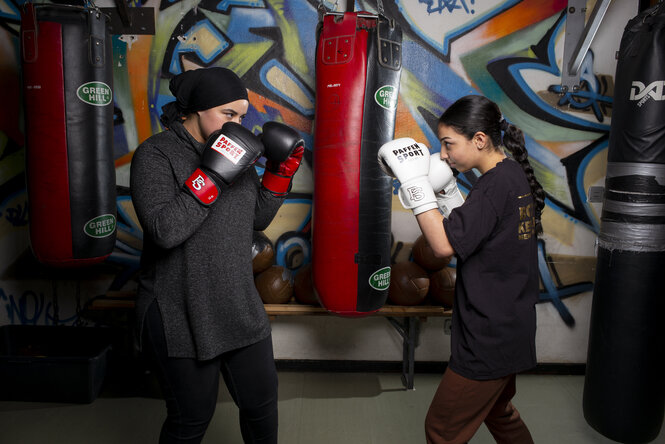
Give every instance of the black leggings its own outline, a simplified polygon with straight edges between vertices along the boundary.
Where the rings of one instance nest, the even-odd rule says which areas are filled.
[[[277,375],[273,353],[271,336],[255,344],[225,353],[211,360],[203,361],[185,358],[168,358],[162,320],[157,304],[152,303],[147,313],[143,331],[143,349],[154,369],[166,402],[167,416],[160,434],[160,443],[200,443],[216,408],[220,372],[239,411],[241,432],[245,443],[277,443],[278,418],[277,401]]]

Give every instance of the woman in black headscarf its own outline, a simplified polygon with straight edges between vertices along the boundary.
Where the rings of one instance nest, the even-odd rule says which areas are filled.
[[[239,78],[231,70],[215,67],[184,72],[171,80],[170,88],[177,100],[164,107],[162,121],[168,129],[147,139],[135,151],[131,167],[131,190],[133,203],[144,232],[144,239],[137,302],[137,313],[142,350],[153,364],[166,401],[167,415],[160,436],[160,443],[197,443],[201,441],[215,410],[220,373],[239,409],[242,436],[246,443],[277,443],[277,376],[273,356],[270,323],[253,281],[251,251],[253,231],[266,229],[284,200],[262,186],[254,167],[247,168],[229,185],[218,183],[219,195],[213,205],[205,205],[183,185],[199,167],[208,137],[226,122],[241,122],[249,107],[247,91]]]

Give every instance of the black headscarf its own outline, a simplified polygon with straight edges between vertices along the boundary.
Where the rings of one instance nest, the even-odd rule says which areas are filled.
[[[179,120],[188,114],[198,111],[212,108],[221,105],[243,99],[248,100],[247,91],[241,79],[231,70],[220,67],[209,67],[186,71],[171,78],[169,88],[176,100],[167,104],[162,107],[163,113],[160,120],[166,127],[175,120]]]

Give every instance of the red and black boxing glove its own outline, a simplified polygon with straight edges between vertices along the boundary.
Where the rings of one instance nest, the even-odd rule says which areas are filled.
[[[212,133],[206,142],[202,156],[200,165],[186,181],[185,186],[197,199],[202,204],[207,206],[212,204],[217,198],[219,194],[217,183],[224,183],[230,185],[240,175],[255,163],[263,153],[264,147],[259,138],[249,130],[234,122],[227,122],[218,130]]]
[[[266,166],[262,181],[262,186],[274,195],[278,197],[286,196],[290,190],[292,179],[299,167],[303,157],[305,148],[304,142],[296,130],[284,124],[277,122],[268,122],[263,126],[262,141],[265,147]]]

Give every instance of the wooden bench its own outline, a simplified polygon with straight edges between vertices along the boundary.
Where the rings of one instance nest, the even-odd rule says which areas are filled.
[[[403,345],[402,354],[402,383],[406,389],[413,389],[414,385],[415,350],[417,346],[420,329],[420,323],[425,321],[429,317],[451,317],[452,311],[441,306],[404,306],[387,305],[366,317],[374,317],[378,316],[385,317],[401,336]],[[279,316],[313,316],[332,315],[324,307],[294,303],[285,304],[263,304],[269,317],[273,319]],[[91,310],[120,309],[134,309],[135,291],[117,291],[92,299],[86,308]]]
[[[451,317],[452,311],[441,306],[404,306],[386,305],[367,317],[380,316],[385,317],[401,336],[403,345],[402,354],[402,382],[405,388],[413,390],[414,384],[415,350],[417,346],[420,329],[420,323],[425,321],[429,317]],[[283,316],[306,316],[331,315],[328,311],[321,307],[292,303],[287,304],[264,304],[266,311],[270,317]]]

